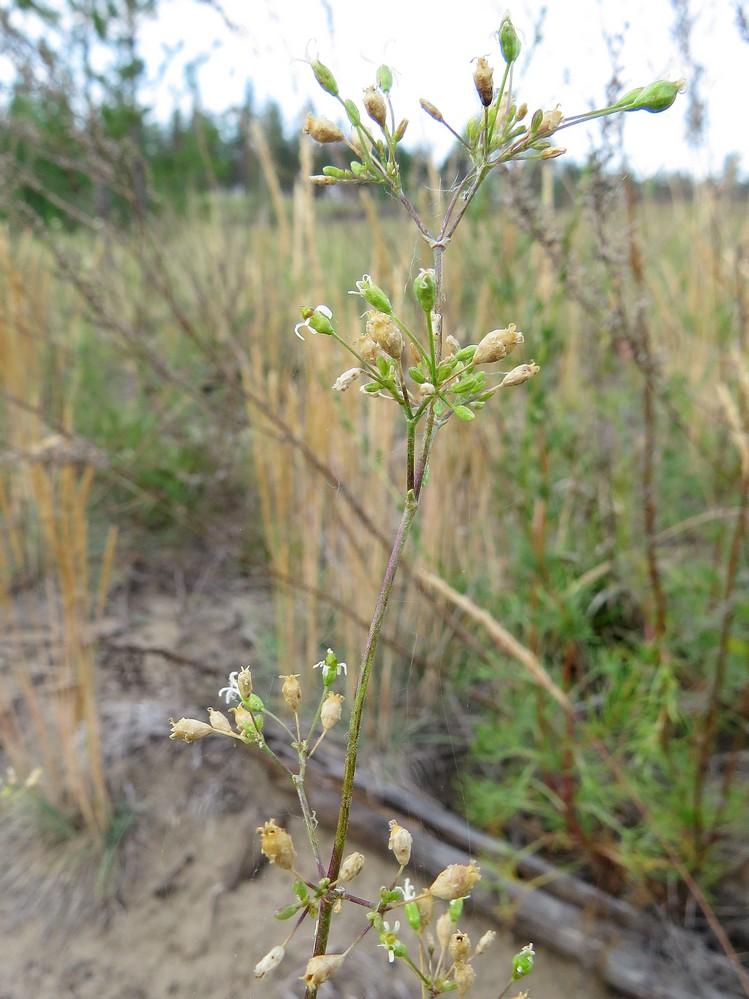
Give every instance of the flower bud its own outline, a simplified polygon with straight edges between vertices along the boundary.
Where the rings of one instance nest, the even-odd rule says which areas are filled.
[[[361,118],[358,107],[356,105],[352,100],[348,99],[344,103],[344,107],[346,111],[349,122],[355,127],[361,126]]]
[[[366,333],[385,353],[396,360],[400,359],[403,352],[405,342],[403,336],[398,328],[387,315],[376,311],[369,311],[367,314]]]
[[[402,868],[410,861],[413,839],[412,834],[395,820],[391,820],[389,824],[390,832],[388,847],[394,854],[395,858]]]
[[[430,268],[426,269],[422,268],[414,282],[413,286],[415,295],[418,302],[425,313],[430,313],[434,308],[436,300],[436,281],[434,269]]]
[[[345,141],[345,137],[340,128],[324,116],[315,116],[307,112],[305,123],[302,130],[303,134],[308,134],[312,138],[319,143],[332,143]]]
[[[299,674],[295,675],[283,675],[279,677],[283,680],[282,691],[283,700],[295,715],[298,711],[302,696],[301,686],[299,682]]]
[[[342,703],[345,696],[333,692],[329,692],[321,710],[321,723],[324,731],[327,732],[337,723],[341,716],[342,708]]]
[[[387,106],[384,98],[374,85],[364,89],[363,103],[369,117],[374,121],[382,128],[385,126],[387,119]]]
[[[349,294],[358,294],[363,298],[378,311],[392,316],[393,309],[389,299],[382,289],[377,286],[371,279],[371,277],[366,273],[361,280],[356,282],[356,291]]]
[[[169,737],[171,739],[179,739],[188,743],[200,740],[211,734],[215,734],[215,730],[210,724],[193,719],[183,718],[176,722],[170,718],[170,723],[172,730]]]
[[[262,979],[268,975],[278,966],[285,955],[285,951],[284,947],[279,945],[271,949],[256,965],[254,969],[254,976],[258,979]]]
[[[532,943],[522,948],[513,958],[512,967],[512,979],[517,980],[530,974],[533,968],[535,955]]]
[[[493,70],[490,66],[486,58],[482,56],[478,58],[476,68],[474,72],[474,83],[481,102],[484,107],[490,106],[492,102],[494,90],[493,83]]]
[[[296,855],[291,835],[284,829],[277,825],[275,819],[270,819],[263,826],[257,827],[257,831],[261,836],[261,850],[268,860],[283,869],[291,869]]]
[[[530,363],[517,366],[505,375],[499,387],[511,387],[521,384],[533,377],[540,371],[540,367],[532,359]]]
[[[393,74],[391,69],[387,65],[383,64],[378,67],[376,78],[376,82],[378,87],[383,93],[388,94],[392,88],[393,84]]]
[[[438,122],[444,121],[443,115],[435,105],[426,99],[420,99],[419,103],[428,115]]]
[[[331,71],[318,60],[314,60],[311,64],[312,69],[316,79],[321,88],[333,96],[338,96],[339,92],[337,83]]]
[[[320,955],[310,958],[307,963],[306,972],[302,979],[308,987],[315,987],[324,983],[339,970],[345,958],[345,954],[330,954],[326,955]]]
[[[365,858],[360,852],[354,852],[346,857],[343,861],[340,868],[338,879],[339,882],[349,882],[359,874],[363,866]]]
[[[451,957],[454,962],[461,962],[465,961],[470,957],[471,951],[470,939],[466,933],[459,930],[451,935],[448,946],[448,951]]]
[[[515,324],[511,324],[505,329],[495,330],[485,335],[479,343],[473,356],[474,364],[483,364],[492,363],[502,359],[513,350],[516,345],[524,342],[523,334],[516,330]]]
[[[651,113],[659,113],[671,107],[677,96],[685,87],[685,81],[682,79],[675,82],[665,81],[657,81],[644,88],[624,110],[626,111],[645,110]]]
[[[505,14],[501,22],[498,34],[501,51],[505,62],[509,65],[516,61],[521,50],[521,44],[511,20],[509,14]]]
[[[446,901],[450,901],[467,895],[475,884],[481,877],[479,869],[473,861],[468,865],[462,865],[456,864],[450,865],[441,872],[435,880],[429,890],[433,895]]]

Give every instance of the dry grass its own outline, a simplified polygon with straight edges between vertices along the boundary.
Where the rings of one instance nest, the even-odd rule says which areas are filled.
[[[111,531],[102,558],[97,586],[92,585],[88,519],[90,492],[95,472],[90,450],[73,439],[69,408],[62,411],[62,434],[50,433],[43,395],[47,378],[60,373],[44,369],[49,361],[49,278],[28,241],[14,255],[5,239],[0,244],[0,271],[3,275],[3,307],[0,313],[0,363],[5,441],[0,482],[0,506],[3,528],[0,538],[0,603],[3,619],[3,682],[0,706],[0,733],[7,758],[23,781],[37,765],[43,766],[43,796],[73,825],[80,823],[97,839],[103,838],[110,820],[110,799],[102,763],[95,680],[95,627],[102,614],[114,557],[115,531]]]

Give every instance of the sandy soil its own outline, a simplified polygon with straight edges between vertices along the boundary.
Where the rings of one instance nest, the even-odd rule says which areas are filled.
[[[300,978],[309,954],[312,927],[302,926],[274,978],[256,984],[251,972],[256,962],[290,930],[273,918],[274,911],[291,900],[289,878],[271,866],[259,864],[256,827],[271,816],[287,816],[300,854],[304,831],[287,790],[269,778],[250,752],[228,740],[216,739],[189,746],[167,739],[169,716],[196,715],[212,703],[230,670],[250,660],[263,619],[267,619],[267,602],[241,583],[218,596],[204,593],[187,600],[152,591],[123,599],[115,615],[116,633],[102,655],[101,696],[106,728],[107,765],[112,784],[139,814],[118,852],[117,874],[107,902],[96,901],[96,869],[75,844],[46,846],[18,816],[6,820],[2,838],[0,999],[71,997],[78,999],[159,999],[171,996],[228,999],[301,997]],[[391,966],[371,933],[320,996],[395,999],[419,996],[414,978],[397,962]],[[610,995],[591,973],[543,950],[526,985],[534,999],[603,999]],[[525,943],[500,930],[493,949],[476,961],[477,984],[470,994],[477,999],[496,999],[507,980],[511,956]],[[370,897],[396,873],[383,845],[382,855],[369,852],[356,891]],[[346,908],[334,927],[334,948],[344,948],[363,923]],[[491,924],[469,913],[460,925],[475,943]],[[197,668],[150,649],[168,650],[203,664]]]

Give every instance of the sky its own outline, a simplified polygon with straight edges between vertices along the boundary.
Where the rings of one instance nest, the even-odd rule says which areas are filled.
[[[158,116],[167,116],[176,102],[188,109],[184,83],[184,63],[202,55],[197,76],[203,108],[217,113],[241,102],[251,80],[257,105],[274,98],[291,127],[308,105],[342,124],[336,103],[318,88],[305,57],[317,57],[334,71],[343,95],[358,100],[382,61],[395,70],[393,98],[397,118],[409,118],[408,144],[431,145],[439,155],[447,151],[452,140],[418,105],[419,97],[430,99],[457,130],[479,108],[472,80],[473,58],[485,54],[499,75],[503,66],[494,34],[507,7],[491,0],[443,0],[443,6],[400,0],[379,0],[373,5],[347,0],[222,0],[222,10],[237,29],[230,31],[215,8],[189,0],[162,0],[158,21],[145,25],[140,39],[149,67],[164,67],[166,50],[173,52],[168,67],[146,94]],[[661,78],[676,80],[691,75],[673,38],[674,13],[668,0],[575,0],[550,4],[544,20],[539,0],[522,0],[509,11],[524,44],[514,82],[516,95],[532,109],[560,107],[569,116],[603,105],[616,50],[623,92]],[[675,107],[663,114],[625,114],[624,140],[628,166],[642,177],[677,171],[720,174],[728,154],[740,155],[742,176],[749,172],[749,136],[738,120],[746,117],[744,96],[749,90],[749,46],[740,39],[732,0],[697,3],[692,47],[704,71],[698,90],[708,109],[707,128],[701,144],[690,144],[686,132],[687,97],[680,97]],[[560,132],[559,142],[580,160],[596,146],[600,126],[584,126]],[[540,23],[542,39],[534,46],[534,35]]]

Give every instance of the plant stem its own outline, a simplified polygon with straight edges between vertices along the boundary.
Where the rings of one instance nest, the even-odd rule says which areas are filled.
[[[337,879],[342,861],[347,839],[365,700],[378,642],[390,596],[405,546],[418,509],[418,501],[412,489],[407,495],[403,512],[380,589],[359,671],[351,716],[338,822],[330,864],[327,875],[333,881]],[[326,954],[332,911],[332,904],[324,900],[321,904],[313,955]],[[306,994],[311,998],[315,992],[308,989]]]

